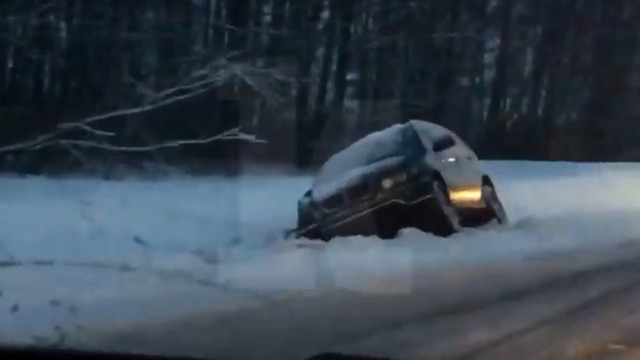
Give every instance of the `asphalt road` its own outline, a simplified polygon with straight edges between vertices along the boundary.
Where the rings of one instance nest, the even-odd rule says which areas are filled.
[[[334,351],[390,357],[396,359],[523,359],[622,360],[639,354],[640,336],[640,245],[631,243],[608,253],[599,251],[589,253],[556,255],[535,259],[519,259],[510,263],[489,264],[482,268],[441,274],[436,281],[415,282],[410,292],[385,294],[363,293],[336,289],[294,294],[222,311],[211,310],[177,318],[88,334],[71,345],[91,349],[173,355],[186,355],[221,359],[272,360],[302,359],[319,352]]]
[[[513,333],[466,357],[470,359],[513,359],[515,354],[520,354],[519,358],[532,359],[604,360],[640,359],[640,282],[636,264],[629,265],[599,274],[590,280],[578,281],[587,284],[591,281],[592,296],[587,297],[570,308],[553,316],[535,323],[531,326]],[[620,282],[600,288],[609,276],[619,276]]]

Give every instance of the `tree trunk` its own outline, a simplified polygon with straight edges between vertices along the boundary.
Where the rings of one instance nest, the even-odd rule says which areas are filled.
[[[436,78],[437,99],[433,109],[431,118],[435,121],[440,123],[444,123],[444,116],[449,100],[449,93],[454,80],[456,59],[455,54],[455,46],[456,36],[449,36],[446,41],[444,53],[444,59],[443,64],[444,68]],[[449,10],[450,14],[446,33],[451,34],[456,33],[460,16],[460,0],[450,0],[449,3],[451,7]]]
[[[344,120],[343,114],[344,104],[348,83],[348,75],[350,68],[350,53],[351,37],[352,33],[351,29],[351,25],[354,15],[354,8],[357,0],[341,0],[339,14],[339,35],[337,47],[337,52],[336,67],[334,75],[334,93],[330,109],[331,117],[331,121],[336,122],[339,126]]]
[[[488,156],[493,157],[502,155],[500,144],[504,139],[504,126],[503,112],[505,108],[506,98],[508,86],[509,60],[509,53],[511,48],[512,36],[511,30],[513,2],[515,0],[505,0],[501,6],[501,21],[500,42],[495,67],[495,76],[492,86],[490,102],[486,119],[485,131],[484,148]]]
[[[309,165],[310,159],[310,155],[313,150],[310,146],[310,142],[306,135],[309,124],[308,118],[309,110],[309,101],[311,81],[311,74],[317,40],[317,33],[313,31],[316,27],[323,9],[323,5],[321,1],[315,0],[307,16],[304,17],[305,22],[303,26],[309,30],[309,36],[304,42],[304,44],[298,55],[298,67],[296,77],[297,82],[296,87],[296,112],[295,116],[296,126],[296,162],[298,167],[303,168]],[[296,21],[303,21],[303,14],[297,14]],[[294,27],[302,34],[303,25]]]
[[[230,0],[227,2],[228,10],[227,19],[228,29],[227,33],[228,43],[228,49],[231,51],[236,51],[246,49],[247,34],[247,30],[249,26],[250,15],[250,4],[251,0]]]

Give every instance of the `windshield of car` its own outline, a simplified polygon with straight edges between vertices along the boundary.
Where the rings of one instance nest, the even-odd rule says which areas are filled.
[[[408,360],[481,359],[587,359],[640,358],[640,17],[639,0],[0,0],[0,344],[53,349],[94,349],[109,353],[174,355],[234,360],[290,360],[326,352],[343,352]]]

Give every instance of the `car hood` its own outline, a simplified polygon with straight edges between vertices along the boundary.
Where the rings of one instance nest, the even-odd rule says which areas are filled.
[[[352,169],[341,175],[327,181],[319,182],[315,182],[312,187],[312,196],[315,201],[321,200],[333,194],[343,188],[357,183],[370,174],[384,171],[399,167],[403,163],[405,158],[400,156],[392,157],[364,166]]]

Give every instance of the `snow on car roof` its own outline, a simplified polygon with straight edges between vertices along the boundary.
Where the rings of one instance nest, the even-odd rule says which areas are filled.
[[[436,124],[421,120],[411,120],[404,124],[396,124],[382,130],[371,133],[358,140],[346,148],[330,157],[317,174],[312,189],[313,197],[321,198],[356,179],[363,174],[378,170],[378,165],[383,167],[390,166],[390,162],[396,163],[401,160],[401,144],[408,128],[419,134],[422,141],[448,130]],[[389,161],[385,161],[372,165],[372,162],[389,157]]]
[[[415,119],[407,121],[407,125],[411,125],[415,130],[415,131],[421,135],[425,135],[431,138],[451,133],[451,131],[444,127],[440,125],[423,120]]]

